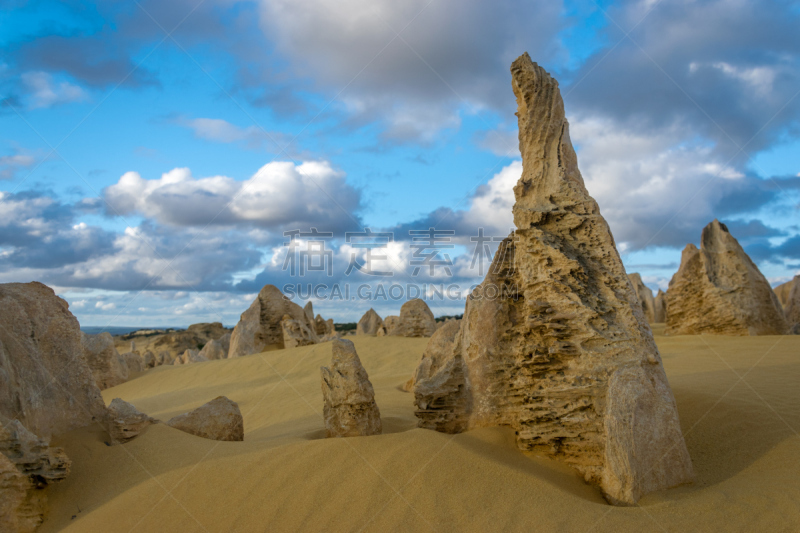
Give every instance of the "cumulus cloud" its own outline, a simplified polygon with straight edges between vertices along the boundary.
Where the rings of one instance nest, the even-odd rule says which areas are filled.
[[[21,76],[22,82],[28,94],[29,102],[29,107],[33,109],[50,107],[55,105],[85,100],[88,96],[82,88],[78,86],[65,81],[56,82],[49,73],[41,71],[24,72]]]
[[[141,215],[162,224],[173,226],[187,226],[244,224],[276,230],[287,230],[294,226],[301,227],[318,226],[321,231],[338,231],[359,226],[357,212],[360,208],[361,192],[346,183],[344,174],[336,170],[326,161],[295,164],[288,162],[273,162],[263,166],[249,180],[239,181],[223,176],[218,176],[195,179],[188,168],[178,168],[164,174],[158,179],[146,179],[134,171],[124,174],[117,183],[104,189],[103,194],[110,215]]]
[[[407,2],[352,0],[334,5],[324,0],[261,0],[261,25],[265,34],[274,41],[278,52],[289,60],[296,77],[311,77],[316,89],[338,96],[351,112],[369,120],[380,120],[386,128],[385,136],[398,140],[429,140],[439,129],[457,126],[460,107],[473,111],[496,106],[508,95],[508,64],[525,49],[544,62],[559,53],[557,34],[564,26],[561,3],[538,1],[521,3],[503,0],[489,4],[478,0],[467,0],[456,3],[415,0]]]
[[[778,199],[783,190],[797,190],[797,179],[762,179],[735,167],[715,152],[711,143],[685,143],[692,133],[688,125],[675,124],[655,131],[638,128],[627,128],[611,120],[595,117],[573,120],[570,129],[571,137],[578,146],[579,164],[588,190],[597,201],[619,244],[635,250],[650,246],[682,246],[697,239],[701,228],[715,217],[751,213]]]
[[[608,44],[593,55],[574,74],[575,83],[565,89],[568,108],[581,114],[596,114],[613,120],[612,126],[637,124],[655,131],[681,121],[689,127],[685,142],[704,138],[714,143],[714,150],[730,160],[741,148],[749,155],[768,146],[800,118],[800,100],[794,98],[800,78],[800,41],[796,37],[800,14],[790,3],[771,0],[685,0],[653,4],[636,0],[627,0],[607,8],[608,25],[602,32]],[[630,39],[624,36],[633,27]]]

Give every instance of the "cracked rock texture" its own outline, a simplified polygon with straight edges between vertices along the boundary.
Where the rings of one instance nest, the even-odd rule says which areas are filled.
[[[228,441],[243,441],[243,419],[238,404],[223,396],[219,396],[213,400],[187,413],[171,418],[166,425],[194,435],[213,440]]]
[[[633,273],[628,275],[634,290],[634,292],[641,305],[648,323],[652,323],[656,322],[655,317],[655,301],[651,289],[644,284],[639,273]]]
[[[321,367],[321,384],[324,404],[323,413],[327,437],[343,437],[377,435],[381,433],[382,427],[379,410],[374,398],[374,390],[366,372],[361,363],[351,340],[332,340],[332,358],[330,367]]]
[[[517,98],[520,148],[524,171],[514,190],[516,201],[513,212],[517,230],[500,244],[489,273],[480,288],[469,296],[459,334],[443,355],[431,359],[430,370],[423,369],[414,391],[420,425],[450,432],[501,424],[515,429],[519,448],[548,455],[576,468],[588,482],[599,486],[609,503],[634,504],[642,495],[693,480],[692,466],[682,435],[675,403],[652,334],[620,259],[607,223],[585,188],[571,142],[558,83],[525,53],[512,64],[512,87]],[[496,292],[487,288],[493,285],[501,291],[498,298],[480,297]]]
[[[122,444],[138,436],[146,427],[158,421],[139,411],[131,404],[119,398],[115,398],[110,404],[108,408],[109,415],[107,422],[107,431],[111,440],[111,444]]]
[[[0,532],[32,532],[41,524],[47,501],[45,493],[41,490],[51,484],[65,479],[69,473],[71,462],[61,448],[49,447],[47,443],[29,431],[17,420],[10,421],[4,418],[0,427]]]
[[[311,319],[312,326],[305,320],[297,320],[288,315],[284,315],[281,324],[283,338],[284,348],[291,348],[310,345],[318,343],[319,339],[316,334],[315,322]]]
[[[0,382],[0,415],[10,419],[17,419],[28,429],[40,437],[45,438],[104,420],[106,408],[92,374],[83,357],[83,349],[78,321],[71,313],[66,302],[57,296],[52,289],[38,282],[0,284]]]
[[[744,335],[763,335],[784,334],[789,329],[778,299],[766,279],[728,230],[724,224],[714,220],[703,229],[700,249],[689,243],[683,251],[679,269],[671,280],[667,294],[667,322],[666,333],[672,335],[703,334]]]
[[[281,323],[285,314],[292,319],[304,324],[310,329],[314,329],[313,320],[309,323],[307,314],[300,306],[286,298],[280,290],[273,285],[265,285],[249,308],[241,315],[240,320],[235,327],[230,340],[229,358],[259,353],[265,351],[284,348],[284,333]]]

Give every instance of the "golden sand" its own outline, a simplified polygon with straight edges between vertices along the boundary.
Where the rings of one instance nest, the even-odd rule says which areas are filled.
[[[319,367],[330,362],[330,343],[233,359],[154,369],[102,393],[107,403],[118,396],[160,420],[188,411],[222,394],[238,402],[244,417],[245,442],[213,442],[159,424],[124,446],[107,447],[100,427],[83,428],[52,440],[65,448],[74,465],[69,479],[48,489],[50,505],[41,531],[108,532],[283,531],[800,531],[800,384],[800,336],[730,338],[709,336],[656,337],[676,400],[696,475],[695,484],[645,496],[637,507],[611,507],[571,469],[553,460],[525,455],[515,448],[513,431],[500,428],[484,429],[453,436],[416,428],[412,395],[399,389],[412,373],[428,339],[351,337],[373,384],[385,434],[381,436],[324,440]]]

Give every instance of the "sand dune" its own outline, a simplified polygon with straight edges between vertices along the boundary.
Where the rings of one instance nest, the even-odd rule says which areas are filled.
[[[40,531],[390,531],[531,531],[794,531],[800,529],[800,389],[800,336],[725,337],[711,336],[657,337],[697,476],[695,484],[645,496],[637,507],[621,508],[606,505],[598,490],[585,484],[575,472],[553,460],[523,455],[516,447],[512,430],[490,428],[453,436],[416,428],[411,395],[399,389],[412,373],[428,339],[395,337],[352,337],[372,382],[383,419],[383,436],[324,440],[319,367],[330,363],[330,343],[176,367],[160,367],[102,393],[107,404],[118,396],[162,421],[223,395],[239,403],[244,418],[245,442],[217,442],[196,437],[159,424],[124,446],[106,447],[103,432],[98,426],[80,429],[53,439],[73,460],[72,474],[63,483],[49,488],[50,510]]]

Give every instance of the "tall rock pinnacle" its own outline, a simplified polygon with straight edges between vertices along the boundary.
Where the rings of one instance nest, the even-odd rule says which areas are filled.
[[[557,82],[525,53],[511,65],[512,84],[518,105],[520,151],[523,157],[523,174],[514,189],[516,201],[513,211],[517,230],[501,243],[485,281],[468,299],[460,332],[449,348],[437,349],[437,361],[421,362],[414,390],[420,426],[455,433],[477,427],[501,425],[514,427],[519,448],[549,455],[577,468],[588,482],[598,485],[612,504],[633,504],[645,493],[692,481],[692,466],[681,432],[675,402],[647,321],[617,252],[609,227],[586,189],[578,167]]]

